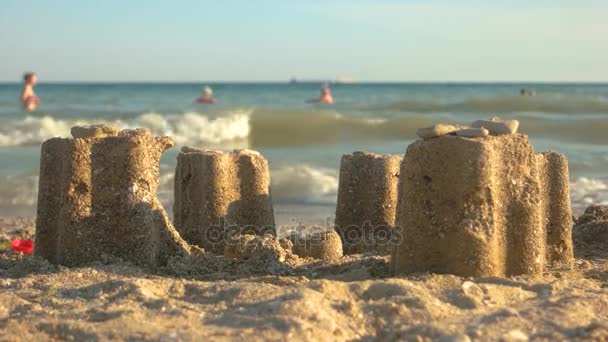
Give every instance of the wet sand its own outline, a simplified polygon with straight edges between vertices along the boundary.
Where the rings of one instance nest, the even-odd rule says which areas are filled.
[[[0,330],[3,341],[50,340],[200,340],[207,337],[216,340],[397,340],[441,340],[445,341],[492,340],[514,341],[579,339],[584,340],[608,339],[608,250],[605,243],[596,243],[575,232],[575,263],[573,267],[552,269],[538,276],[463,278],[450,275],[420,274],[390,277],[388,270],[388,257],[369,254],[348,256],[334,262],[323,262],[310,259],[291,260],[273,274],[262,274],[233,261],[208,274],[167,269],[153,272],[116,260],[108,260],[85,267],[71,268],[53,266],[44,260],[3,250],[0,254]],[[33,221],[26,219],[0,218],[3,241],[17,237],[32,237]]]

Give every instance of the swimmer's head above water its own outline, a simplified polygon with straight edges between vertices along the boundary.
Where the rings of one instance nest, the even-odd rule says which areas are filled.
[[[24,83],[31,85],[35,85],[36,84],[38,79],[36,73],[32,72],[25,72],[23,76]]]
[[[200,97],[196,100],[196,102],[204,104],[212,104],[216,102],[216,101],[213,97],[213,91],[211,87],[207,86],[205,86],[202,91],[202,93]]]
[[[333,103],[333,97],[331,93],[330,83],[326,83],[322,86],[321,91],[321,96],[319,100],[320,103],[324,103],[331,104]]]

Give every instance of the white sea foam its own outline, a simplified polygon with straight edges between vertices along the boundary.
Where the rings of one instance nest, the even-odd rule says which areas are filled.
[[[209,117],[196,113],[189,112],[183,114],[166,116],[156,113],[146,113],[136,119],[135,126],[145,127],[150,128],[156,135],[162,135],[173,136],[176,140],[177,144],[196,144],[205,143],[218,144],[223,142],[243,139],[247,139],[250,133],[249,120],[249,112],[239,111],[226,116],[210,119]]]
[[[338,185],[336,170],[314,167],[307,165],[295,165],[293,166],[285,166],[270,170],[271,176],[271,194],[274,203],[282,204],[321,205],[331,205],[335,204],[336,200]],[[174,173],[171,166],[166,165],[161,165],[161,173],[160,182],[157,194],[162,203],[168,211],[172,211],[173,199]]]
[[[157,113],[146,113],[130,119],[102,120],[77,120],[61,119],[48,116],[42,117],[33,117],[29,116],[24,119],[5,122],[0,126],[0,146],[36,145],[52,137],[70,137],[70,127],[77,125],[85,125],[105,123],[117,126],[121,129],[143,127],[151,129],[155,135],[165,135],[174,137],[178,145],[189,144],[219,144],[230,141],[246,140],[250,132],[249,119],[250,111],[244,110],[237,110],[225,115],[213,118],[197,113],[192,112],[164,115]]]
[[[51,117],[44,117],[40,118],[32,117],[26,117],[25,119],[12,121],[4,124],[0,126],[0,146],[13,146],[38,144],[49,138],[57,136],[65,136],[69,135],[71,125],[78,124],[76,121],[70,122],[55,119]]]
[[[576,213],[581,213],[588,205],[595,204],[608,205],[608,180],[593,178],[581,177],[575,180],[570,183],[571,200],[573,209]]]
[[[294,166],[288,166],[275,170],[271,170],[271,186],[272,196],[275,201],[287,203],[316,204],[332,204],[336,202],[336,198],[338,187],[338,180],[335,170],[311,167],[307,165],[296,165]]]
[[[211,116],[194,112],[175,114],[165,114],[150,112],[129,118],[96,120],[92,119],[66,119],[51,117],[29,117],[18,119],[0,121],[0,146],[10,146],[37,145],[52,137],[68,137],[71,126],[101,123],[109,123],[124,129],[128,128],[145,127],[150,129],[157,135],[173,136],[177,145],[193,145],[202,147],[235,148],[246,148],[251,144],[258,148],[322,145],[328,145],[340,143],[400,140],[414,140],[416,128],[429,126],[440,121],[448,123],[463,123],[467,121],[443,116],[420,114],[392,117],[364,117],[342,114],[332,111],[274,111],[243,109],[233,109],[216,116]],[[552,148],[558,140],[567,146],[572,143],[598,146],[607,144],[605,132],[608,128],[608,121],[603,119],[575,120],[549,120],[527,117],[520,120],[523,131],[536,139],[544,139],[550,142]],[[467,119],[481,118],[476,115]]]

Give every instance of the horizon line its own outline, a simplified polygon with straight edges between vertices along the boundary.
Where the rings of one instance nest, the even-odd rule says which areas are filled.
[[[458,85],[465,84],[502,84],[506,85],[523,84],[594,84],[601,85],[608,84],[608,80],[603,81],[575,80],[569,80],[553,81],[541,80],[535,81],[529,80],[525,81],[509,80],[486,81],[484,80],[464,80],[460,81],[452,80],[427,80],[423,81],[419,80],[412,80],[408,81],[404,80],[372,80],[350,81],[346,82],[333,80],[314,80],[296,80],[295,82],[288,80],[182,80],[184,81],[176,80],[108,80],[55,80],[39,81],[38,84],[105,84],[202,84],[206,83],[213,84],[284,84],[288,85],[293,84],[313,84],[327,82],[334,84],[346,85],[369,84],[454,84]],[[0,80],[0,84],[22,84],[22,81],[10,80]]]

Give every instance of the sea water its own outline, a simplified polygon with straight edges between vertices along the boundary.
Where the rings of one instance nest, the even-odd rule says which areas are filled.
[[[552,150],[565,154],[569,159],[573,208],[579,212],[590,203],[608,203],[608,84],[336,84],[332,86],[335,105],[307,104],[306,99],[318,97],[321,84],[311,83],[210,83],[218,103],[212,106],[193,103],[206,84],[170,84],[166,83],[40,84],[35,89],[42,102],[35,113],[22,112],[19,104],[20,84],[0,84],[0,215],[35,215],[40,146],[43,141],[52,137],[68,137],[71,126],[109,122],[122,128],[148,127],[157,135],[167,135],[175,138],[176,146],[167,152],[161,160],[161,181],[159,195],[167,210],[171,212],[174,167],[178,150],[185,145],[217,149],[253,148],[260,151],[270,161],[272,193],[278,224],[290,224],[295,221],[321,223],[333,216],[337,193],[339,163],[342,154],[363,150],[384,154],[403,154],[407,146],[416,139],[415,130],[439,122],[464,123],[496,116],[521,121],[520,132],[528,134],[537,151]],[[534,91],[536,96],[519,96],[521,87]]]

